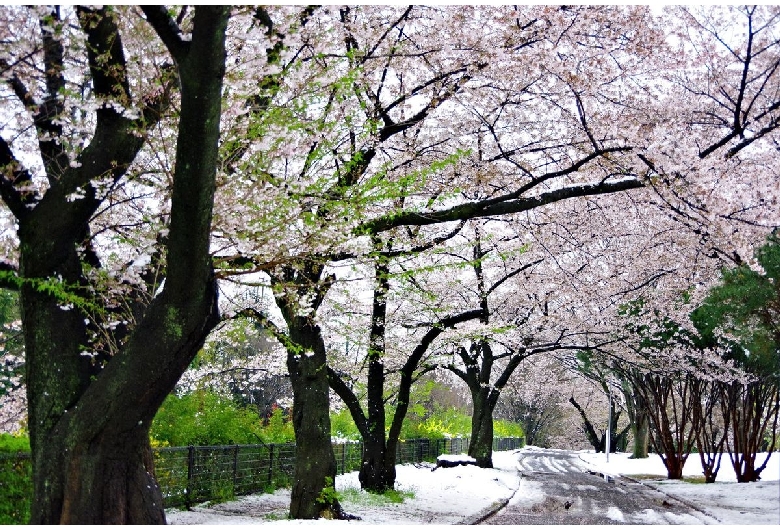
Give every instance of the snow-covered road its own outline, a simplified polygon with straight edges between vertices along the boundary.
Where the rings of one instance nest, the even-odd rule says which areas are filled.
[[[484,522],[488,524],[587,524],[591,525],[614,524],[716,524],[715,519],[656,490],[647,487],[636,481],[620,477],[605,476],[587,468],[577,454],[570,451],[528,448],[518,455],[522,487],[505,508]],[[536,492],[532,496],[525,492]]]

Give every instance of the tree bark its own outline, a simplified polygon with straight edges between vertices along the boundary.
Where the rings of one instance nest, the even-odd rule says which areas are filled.
[[[337,499],[324,497],[323,493],[329,487],[335,487],[336,463],[330,436],[330,407],[325,348],[317,326],[304,324],[290,329],[290,339],[302,348],[300,352],[288,350],[287,363],[293,390],[293,422],[296,444],[296,461],[290,508],[290,517],[296,519],[339,518],[342,512]]]
[[[330,400],[326,350],[320,327],[315,323],[311,315],[315,315],[328,289],[328,281],[322,282],[323,264],[308,262],[299,266],[284,266],[270,276],[275,290],[277,304],[288,327],[287,334],[275,330],[275,335],[283,344],[287,352],[287,366],[293,391],[293,424],[296,448],[296,461],[290,506],[290,519],[342,518],[346,517],[338,501],[331,493],[335,492],[336,462],[331,443]],[[304,309],[299,306],[302,299],[297,294],[315,292],[310,306]]]
[[[477,467],[488,468],[493,468],[492,458],[493,436],[493,409],[490,405],[488,388],[480,388],[476,395],[472,389],[473,409],[471,421],[471,436],[468,449],[468,455],[475,459]]]
[[[636,391],[629,378],[625,377],[621,377],[621,389],[625,399],[627,414],[628,414],[633,441],[632,452],[631,459],[648,458],[649,434],[649,421],[647,409],[647,405],[642,398],[641,394]]]
[[[20,218],[20,268],[23,321],[26,344],[30,434],[33,470],[32,524],[152,524],[165,522],[161,493],[155,482],[148,435],[151,420],[218,320],[216,285],[208,251],[219,133],[225,31],[229,14],[226,8],[197,8],[192,39],[177,51],[182,93],[182,102],[176,170],[174,177],[166,286],[151,304],[139,325],[102,370],[81,353],[91,350],[83,310],[78,301],[69,306],[62,298],[74,286],[87,286],[77,248],[88,235],[88,220],[100,204],[88,182],[110,174],[118,181],[142,145],[136,124],[107,106],[98,110],[94,138],[79,157],[80,167],[66,170],[30,213]],[[109,11],[80,8],[79,16],[87,34],[95,91],[107,97],[122,89],[124,63],[118,32]],[[89,187],[84,200],[67,201],[73,185]],[[60,277],[54,290],[41,288]]]
[[[643,412],[638,412],[635,416],[631,424],[633,440],[632,453],[631,458],[635,459],[648,458],[649,434],[649,427],[647,415]]]

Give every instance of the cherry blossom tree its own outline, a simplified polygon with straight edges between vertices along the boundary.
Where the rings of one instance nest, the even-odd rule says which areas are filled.
[[[427,237],[436,237],[437,225],[453,221],[526,211],[565,199],[623,191],[642,186],[641,177],[625,164],[631,151],[620,140],[594,132],[589,113],[599,114],[589,103],[594,91],[562,72],[572,59],[556,52],[558,43],[575,48],[594,23],[606,31],[593,38],[600,42],[613,35],[607,25],[617,14],[626,25],[646,19],[648,11],[529,10],[473,8],[457,12],[439,8],[363,9],[313,11],[302,33],[316,33],[326,27],[341,38],[336,41],[317,41],[325,50],[306,65],[324,64],[335,80],[306,87],[327,87],[319,101],[340,101],[340,105],[309,105],[308,123],[316,123],[321,134],[312,136],[306,128],[293,131],[272,165],[266,155],[246,156],[244,164],[264,168],[254,172],[258,190],[274,189],[266,203],[246,194],[255,211],[251,217],[277,222],[280,210],[298,220],[283,245],[285,253],[296,256],[295,263],[277,266],[280,260],[256,245],[271,233],[262,222],[254,232],[260,238],[231,236],[224,252],[235,251],[225,263],[245,266],[244,272],[268,271],[283,316],[289,367],[296,397],[295,414],[318,419],[297,430],[301,471],[293,492],[293,517],[315,517],[324,511],[317,499],[334,467],[326,453],[328,396],[323,371],[327,354],[316,315],[333,281],[326,273],[326,263],[371,251],[366,236],[395,233],[404,226],[428,226]],[[556,117],[556,127],[532,127],[527,115],[549,113]],[[613,49],[618,67],[630,70],[625,41]],[[504,133],[512,123],[522,123],[528,133],[514,137]],[[528,64],[556,66],[561,71],[526,69]],[[598,59],[590,57],[581,66],[597,70]],[[283,87],[278,96],[300,93],[300,89]],[[441,35],[451,35],[453,42],[443,47]],[[456,36],[441,28],[464,27]],[[502,81],[509,71],[514,77],[511,82]],[[453,195],[459,187],[469,191]]]
[[[7,7],[2,10],[4,24],[3,77],[9,116],[0,141],[0,196],[17,224],[18,246],[4,265],[3,283],[20,289],[25,341],[25,364],[34,489],[32,523],[164,523],[161,491],[155,483],[148,432],[155,412],[217,322],[216,285],[208,250],[219,131],[225,32],[230,11],[224,8],[197,8],[186,34],[164,8],[145,9],[148,25],[135,13],[107,8],[56,9]],[[100,271],[111,261],[100,259],[92,219],[113,203],[112,189],[130,188],[129,169],[171,104],[176,81],[180,84],[181,94],[175,168],[171,185],[170,223],[160,250],[167,255],[165,284],[140,312],[138,323],[126,332],[110,322],[118,312],[103,307]],[[176,63],[176,77],[153,75],[165,71],[158,47],[132,38],[134,30],[145,37],[156,33]],[[107,335],[89,332],[92,326],[108,330],[114,344],[102,344],[95,338]]]

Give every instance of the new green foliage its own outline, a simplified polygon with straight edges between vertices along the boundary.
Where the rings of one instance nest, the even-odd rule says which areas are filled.
[[[286,420],[283,409],[276,408],[267,422],[263,421],[255,408],[239,406],[231,399],[210,391],[200,389],[194,392],[180,396],[172,395],[168,397],[154,419],[151,429],[151,437],[158,444],[172,446],[254,444],[261,443],[287,443],[294,440],[292,425]]]

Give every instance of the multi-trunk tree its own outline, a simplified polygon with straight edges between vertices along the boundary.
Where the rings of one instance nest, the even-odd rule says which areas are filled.
[[[198,7],[189,22],[192,30],[183,35],[176,21],[162,8],[146,8],[146,22],[137,15],[110,8],[4,8],[3,18],[18,17],[9,27],[21,28],[11,40],[20,47],[3,55],[5,88],[17,98],[7,108],[19,121],[4,127],[0,147],[0,195],[18,226],[18,264],[5,263],[2,282],[20,290],[25,343],[25,365],[34,490],[31,522],[40,524],[165,523],[162,496],[154,478],[148,431],[153,416],[218,320],[216,283],[209,252],[212,206],[217,165],[225,34],[230,10],[219,7]],[[180,100],[174,169],[170,186],[170,219],[158,251],[165,256],[165,283],[145,305],[135,304],[136,325],[111,324],[120,314],[106,299],[105,277],[110,275],[99,236],[93,232],[93,220],[113,204],[115,190],[131,186],[129,173],[148,136],[176,101]],[[133,23],[140,34],[158,34],[176,65],[172,71],[143,47],[158,51],[160,47],[132,40]],[[170,74],[150,80],[151,70],[135,70],[143,62]],[[111,336],[110,345],[99,340]]]
[[[421,246],[401,250],[392,248],[392,241],[383,242],[375,237],[376,250],[373,256],[373,286],[368,335],[362,363],[365,367],[365,384],[355,385],[362,374],[353,375],[337,369],[339,363],[332,359],[328,367],[329,384],[347,407],[363,439],[363,453],[359,475],[361,487],[370,491],[381,492],[394,488],[395,480],[396,449],[400,438],[403,422],[409,409],[412,384],[432,368],[424,365],[432,345],[441,334],[458,325],[477,318],[483,313],[479,307],[450,312],[444,306],[432,313],[427,321],[401,324],[406,327],[417,329],[420,333],[408,335],[402,339],[403,333],[394,333],[393,326],[399,326],[388,314],[399,313],[398,298],[403,297],[397,291],[399,281],[409,280],[414,283],[413,274],[392,264],[393,258],[401,258],[419,254],[456,235],[462,227],[462,223],[452,232]],[[389,426],[386,417],[386,408],[390,400],[395,404]],[[388,392],[387,384],[392,378],[396,380],[395,391]],[[354,389],[365,388],[365,409],[362,404],[360,394]],[[428,313],[419,305],[419,313]]]

